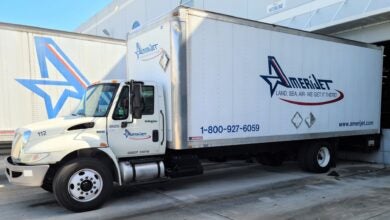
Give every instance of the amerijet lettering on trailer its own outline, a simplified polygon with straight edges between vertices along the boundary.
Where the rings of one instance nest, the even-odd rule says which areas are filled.
[[[322,79],[312,74],[306,78],[296,77],[287,77],[274,56],[268,56],[268,63],[269,75],[259,75],[269,85],[271,97],[278,96],[280,100],[293,104],[300,105],[308,106],[319,105],[323,105],[332,103],[340,101],[344,98],[344,94],[341,90],[333,89],[332,88],[333,81],[329,79]],[[280,87],[284,87],[284,89]]]

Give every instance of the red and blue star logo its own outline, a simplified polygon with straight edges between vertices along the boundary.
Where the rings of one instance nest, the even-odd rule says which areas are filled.
[[[90,84],[89,82],[80,71],[55,42],[51,38],[43,37],[35,37],[35,42],[37,57],[39,64],[41,79],[17,79],[15,80],[37,95],[43,98],[44,100],[48,118],[53,118],[57,116],[68,98],[81,99],[86,89]],[[46,86],[55,86],[63,88],[63,92],[56,103],[54,103],[50,94],[43,88]],[[52,64],[64,78],[63,80],[54,80],[48,70],[48,61]]]
[[[269,84],[271,93],[271,97],[272,97],[278,85],[281,85],[285,87],[290,88],[291,87],[289,82],[281,67],[280,66],[275,57],[271,56],[268,56],[268,59],[269,75],[261,75],[262,78]],[[276,75],[272,75],[272,69],[275,71]]]

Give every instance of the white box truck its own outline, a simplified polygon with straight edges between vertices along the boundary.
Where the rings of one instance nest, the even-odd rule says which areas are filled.
[[[6,175],[11,183],[32,186],[39,186],[48,191],[53,191],[58,202],[72,211],[84,211],[98,208],[109,197],[114,181],[120,185],[146,183],[162,179],[201,174],[203,170],[200,158],[228,158],[232,156],[252,157],[267,165],[279,165],[286,159],[297,159],[304,169],[313,172],[327,172],[335,162],[335,151],[339,142],[351,137],[367,148],[374,147],[379,144],[382,61],[382,49],[375,46],[296,30],[218,14],[181,7],[159,21],[129,36],[128,43],[128,79],[124,81],[103,81],[89,86],[78,108],[69,116],[24,126],[18,129],[13,142],[12,153],[6,160]]]
[[[125,79],[126,61],[126,42],[122,41],[47,29],[2,23],[0,23],[0,131],[0,142],[11,142],[16,129],[22,125],[70,114],[78,104],[86,88],[92,82],[107,78],[116,78]]]

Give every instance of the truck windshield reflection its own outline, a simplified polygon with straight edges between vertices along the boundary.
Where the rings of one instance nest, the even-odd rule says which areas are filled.
[[[118,84],[97,84],[99,85],[94,85],[88,88],[81,101],[79,105],[75,111],[72,115],[79,115],[87,117],[105,117],[108,112],[114,97],[117,90]]]

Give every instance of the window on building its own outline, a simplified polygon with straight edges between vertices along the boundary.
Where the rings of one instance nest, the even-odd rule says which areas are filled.
[[[132,25],[132,30],[134,30],[140,27],[141,26],[139,21],[134,21]]]

